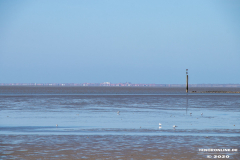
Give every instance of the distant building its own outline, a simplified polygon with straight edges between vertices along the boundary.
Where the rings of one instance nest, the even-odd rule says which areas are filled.
[[[101,83],[101,86],[110,86],[111,83],[109,82],[105,82]]]

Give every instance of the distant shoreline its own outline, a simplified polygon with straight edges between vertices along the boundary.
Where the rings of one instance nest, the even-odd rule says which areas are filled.
[[[190,93],[240,93],[240,91],[193,91]]]
[[[68,86],[93,86],[98,87],[102,86],[111,87],[186,87],[186,84],[141,84],[125,83],[115,83],[105,82],[103,83],[0,83],[0,86],[63,86],[61,87]],[[187,86],[192,87],[240,87],[240,84],[190,84]]]

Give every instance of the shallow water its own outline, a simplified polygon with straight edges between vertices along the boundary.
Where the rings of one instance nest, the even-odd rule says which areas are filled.
[[[216,137],[211,139],[211,143],[216,143],[215,148],[225,145],[234,147],[239,146],[240,128],[240,94],[186,94],[184,88],[171,88],[133,87],[59,87],[0,87],[0,134],[1,144],[6,143],[13,147],[12,144],[16,143],[20,147],[24,142],[16,136],[19,135],[27,137],[25,142],[29,142],[29,137],[34,136],[36,140],[40,137],[63,136],[67,139],[73,136],[100,136],[98,137],[106,136],[110,139],[116,136],[128,136],[133,138],[138,135],[140,140],[149,137],[164,137],[168,136],[168,141],[182,135],[183,143],[189,144],[183,140],[190,136],[197,138],[195,141],[191,140],[190,146],[200,142],[197,139],[203,139],[206,137]],[[11,151],[16,150],[16,146],[14,149],[4,150],[1,155],[13,155]],[[218,140],[224,138],[234,138],[230,141],[224,141],[222,145]],[[66,146],[61,148],[71,150],[71,148]],[[209,88],[200,88],[200,90],[209,90]],[[12,141],[8,136],[14,137]],[[175,129],[171,126],[178,125]],[[59,142],[55,139],[54,144]],[[180,141],[177,145],[181,146]],[[161,122],[161,128],[158,127]]]

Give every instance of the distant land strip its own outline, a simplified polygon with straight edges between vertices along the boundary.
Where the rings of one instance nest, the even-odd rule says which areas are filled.
[[[0,83],[0,86],[123,86],[142,87],[146,86],[149,87],[186,87],[186,84],[136,84],[128,82],[124,83],[116,83],[104,82],[102,83]],[[189,84],[189,87],[240,87],[240,84]],[[203,93],[219,93],[219,91],[206,91]],[[191,91],[194,92],[196,91]]]
[[[199,91],[201,92],[197,91],[192,91],[192,93],[240,93],[240,91]]]

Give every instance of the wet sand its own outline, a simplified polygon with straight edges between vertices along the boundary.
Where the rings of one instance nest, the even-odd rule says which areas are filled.
[[[117,89],[114,87],[87,87],[83,89],[80,87],[58,87],[8,87],[0,88],[0,158],[3,159],[138,159],[213,159],[206,156],[223,155],[228,155],[230,159],[239,159],[240,139],[240,94],[223,94],[219,93],[213,94],[200,94],[192,93],[186,94],[184,88],[149,88],[151,87],[129,88],[125,87]],[[201,147],[203,149],[238,149],[238,152],[200,152]],[[160,129],[158,123],[163,123]],[[177,125],[176,130],[171,126]],[[238,91],[236,88],[232,91]]]
[[[2,148],[1,158],[6,159],[79,159],[150,159],[206,159],[208,155],[223,155],[223,152],[211,152],[211,154],[207,154],[199,151],[200,148],[239,148],[240,137],[219,137],[211,136],[207,137],[201,136],[134,136],[122,135],[118,136],[114,135],[106,135],[102,136],[96,135],[87,135],[83,136],[65,135],[46,136],[36,135],[1,135],[1,150]],[[235,152],[224,152],[224,155],[229,155],[231,159],[239,159],[239,155]]]

